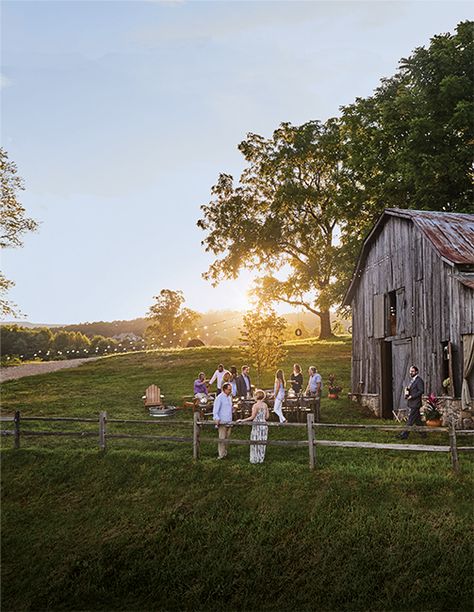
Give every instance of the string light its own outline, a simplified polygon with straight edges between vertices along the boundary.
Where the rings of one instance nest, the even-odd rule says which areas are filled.
[[[136,351],[141,349],[144,350],[155,349],[161,347],[165,347],[172,348],[173,342],[180,333],[172,331],[172,335],[162,335],[162,342],[158,342],[156,337],[151,338],[153,344],[147,346],[147,343],[145,339],[136,338],[128,341],[129,349],[124,346],[122,342],[115,345],[115,347],[107,344],[107,348],[102,348],[102,352],[106,353],[111,350],[116,353],[121,351],[126,352],[130,350]],[[240,325],[228,325],[229,321],[243,318],[240,314],[228,319],[222,320],[188,329],[182,332],[182,336],[189,337],[192,332],[199,332],[201,329],[206,338],[209,338],[212,329],[223,323],[228,323],[221,331],[226,333],[234,329],[240,328]],[[97,355],[101,350],[98,345],[94,348],[89,349],[66,349],[62,351],[59,350],[55,351],[51,349],[44,352],[45,357],[49,357],[54,355],[61,356],[64,354],[80,356],[81,351],[85,354],[94,353]],[[32,356],[36,357],[43,352],[39,350]],[[26,355],[21,355],[20,358],[24,359]]]

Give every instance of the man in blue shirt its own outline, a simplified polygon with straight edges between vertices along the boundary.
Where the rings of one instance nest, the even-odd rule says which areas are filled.
[[[230,437],[233,407],[232,402],[231,390],[232,388],[230,383],[224,383],[222,387],[222,393],[216,396],[213,408],[213,418],[218,429],[219,440],[224,440]],[[222,459],[226,457],[228,453],[227,445],[219,443],[218,446],[218,459]]]
[[[310,395],[318,397],[321,395],[322,383],[322,379],[321,375],[317,372],[317,368],[315,366],[311,366],[308,371],[309,375],[309,379],[308,384],[306,390],[306,395]]]

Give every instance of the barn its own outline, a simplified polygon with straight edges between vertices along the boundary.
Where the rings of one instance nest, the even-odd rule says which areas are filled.
[[[398,209],[385,209],[363,244],[356,268],[343,302],[352,309],[352,399],[368,407],[381,418],[391,418],[405,407],[403,391],[408,381],[408,371],[411,364],[417,365],[425,382],[425,391],[442,397],[445,415],[452,413],[458,425],[472,426],[474,399],[474,215],[466,214]]]

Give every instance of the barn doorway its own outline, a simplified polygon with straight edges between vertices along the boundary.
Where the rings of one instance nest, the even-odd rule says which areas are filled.
[[[386,341],[381,341],[381,418],[390,419],[394,416],[392,411],[396,411],[406,408],[406,401],[404,397],[404,389],[408,381],[408,371],[411,361],[411,339],[402,339],[404,340]]]
[[[388,341],[381,341],[381,407],[380,414],[381,418],[387,419],[392,418],[393,403],[392,380],[392,343]]]

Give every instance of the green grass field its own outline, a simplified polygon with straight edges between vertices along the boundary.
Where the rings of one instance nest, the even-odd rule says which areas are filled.
[[[14,451],[11,437],[2,440],[2,610],[467,610],[473,610],[473,551],[472,540],[473,462],[468,455],[461,455],[461,474],[453,476],[448,455],[351,449],[319,448],[317,470],[309,471],[307,448],[268,447],[265,464],[254,466],[248,463],[248,447],[230,446],[230,459],[218,463],[214,441],[203,442],[201,460],[193,464],[191,445],[133,440],[111,440],[105,455],[98,452],[97,439],[31,438],[22,438],[22,448]],[[93,416],[106,409],[110,418],[147,418],[141,399],[145,387],[154,382],[160,385],[169,403],[180,403],[200,369],[211,375],[218,362],[240,366],[244,360],[237,349],[203,348],[157,353],[144,353],[107,358],[73,369],[3,384],[2,413],[20,410],[22,415]],[[341,341],[291,344],[283,369],[289,373],[294,360],[305,368],[314,363],[325,378],[333,371],[347,392],[350,372],[350,342]],[[322,400],[322,421],[378,423],[345,399],[335,400]],[[189,421],[189,427],[115,426],[117,430],[191,434],[191,412],[182,410],[176,418]],[[324,437],[394,441],[389,432],[324,431]],[[306,430],[271,429],[271,438],[303,438]],[[65,429],[66,425],[24,423],[30,429]],[[447,443],[444,434],[430,434],[432,443]],[[266,373],[261,386],[271,387],[273,373]],[[250,430],[239,428],[234,437],[247,437]],[[210,429],[204,437],[216,438]]]

